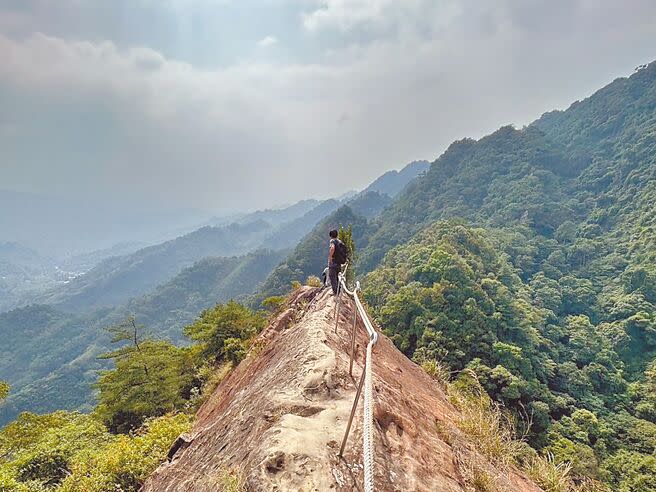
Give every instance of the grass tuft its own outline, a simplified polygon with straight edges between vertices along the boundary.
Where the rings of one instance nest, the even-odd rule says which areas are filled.
[[[319,288],[323,286],[323,284],[319,277],[312,275],[308,276],[308,277],[306,281],[306,285],[312,287]]]
[[[516,437],[514,421],[499,405],[491,400],[476,378],[472,376],[471,380],[465,390],[461,385],[449,384],[448,389],[449,400],[459,411],[455,424],[474,444],[478,452],[495,462],[506,465],[515,462],[515,457],[519,455],[523,449],[523,442]]]
[[[234,469],[226,469],[222,470],[217,474],[211,476],[210,482],[214,485],[219,487],[217,491],[224,492],[246,492],[247,489],[244,475],[241,470],[232,468]]]
[[[574,485],[570,477],[571,463],[556,463],[553,454],[549,453],[545,456],[535,456],[525,464],[524,469],[529,476],[541,487],[547,492],[569,492],[575,490]]]
[[[439,361],[433,359],[429,360],[424,360],[421,364],[422,369],[433,379],[444,388],[446,388],[450,380],[451,373],[449,369],[446,365]]]
[[[497,478],[490,473],[491,472],[474,459],[469,460],[464,462],[460,468],[460,470],[467,484],[476,492],[496,492],[499,490]]]

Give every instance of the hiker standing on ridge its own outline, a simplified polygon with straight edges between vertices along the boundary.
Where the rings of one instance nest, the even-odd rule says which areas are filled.
[[[338,291],[338,275],[341,270],[342,265],[346,262],[347,256],[347,247],[342,241],[338,239],[338,231],[334,229],[329,232],[330,240],[330,246],[328,258],[329,277],[334,296]]]

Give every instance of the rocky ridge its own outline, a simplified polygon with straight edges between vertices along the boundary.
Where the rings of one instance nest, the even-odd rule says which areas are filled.
[[[198,411],[196,423],[190,434],[179,439],[170,453],[170,461],[157,469],[144,486],[144,492],[220,490],[226,470],[236,471],[242,476],[248,491],[342,491],[361,490],[363,481],[362,448],[362,406],[360,402],[343,458],[337,456],[351,408],[368,338],[364,327],[358,322],[356,337],[356,362],[352,379],[348,373],[353,304],[350,300],[342,304],[337,334],[334,330],[335,300],[326,290],[305,287],[294,292],[289,306],[260,336],[249,356],[223,381]],[[443,389],[419,367],[399,352],[388,338],[381,335],[373,354],[375,449],[375,489],[381,491],[439,491],[450,492],[474,490],[468,480],[466,468],[474,463],[495,478],[497,490],[536,492],[542,490],[513,467],[496,465],[481,456],[464,440],[456,446],[440,429],[451,426],[458,412],[448,401]]]

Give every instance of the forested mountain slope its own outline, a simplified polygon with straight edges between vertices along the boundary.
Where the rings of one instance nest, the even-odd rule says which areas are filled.
[[[357,271],[368,274],[363,281],[367,299],[381,325],[404,352],[418,362],[436,364],[455,375],[472,371],[494,399],[513,411],[533,447],[560,462],[571,462],[574,476],[605,480],[613,490],[647,491],[656,489],[656,398],[656,192],[656,62],[627,78],[619,79],[565,111],[551,112],[522,130],[506,126],[478,141],[467,139],[456,142],[413,182],[378,216],[368,220],[343,209],[319,226],[265,282],[261,297],[282,292],[286,285],[323,269],[326,252],[325,234],[329,226],[353,224],[359,249]]]
[[[276,209],[271,209],[259,210],[245,215],[234,221],[234,222],[242,224],[263,220],[271,225],[276,226],[288,223],[301,217],[322,203],[321,201],[314,199],[305,199],[288,206]]]
[[[289,250],[273,251],[259,250],[244,256],[224,258],[206,258],[185,269],[170,281],[156,288],[153,292],[130,301],[121,309],[126,315],[131,314],[148,326],[156,328],[158,335],[180,343],[182,335],[182,328],[196,317],[204,310],[232,299],[240,300],[254,291],[281,260],[288,254]]]
[[[0,406],[0,426],[21,411],[47,412],[59,409],[89,409],[94,403],[92,387],[98,376],[97,371],[108,364],[96,358],[111,347],[110,337],[102,328],[122,321],[127,315],[134,315],[138,323],[143,325],[146,332],[158,337],[180,342],[184,339],[182,327],[191,322],[205,309],[233,298],[238,299],[250,294],[285,254],[285,252],[258,251],[242,257],[220,258],[207,258],[184,270],[170,281],[158,287],[151,293],[114,308],[99,309],[93,312],[75,315],[58,310],[50,306],[35,305],[0,314],[0,337],[7,342],[0,345],[0,380],[8,380],[12,385],[12,391],[6,402]]]
[[[394,201],[389,195],[375,191],[367,191],[359,194],[355,197],[347,202],[346,204],[351,210],[357,214],[367,218],[372,218],[377,216]]]
[[[269,235],[265,239],[261,246],[272,249],[279,249],[292,248],[322,220],[334,211],[340,206],[340,202],[334,199],[330,199],[319,203],[301,216],[291,221],[281,224]]]
[[[96,358],[102,347],[108,346],[108,337],[102,333],[102,325],[99,321],[105,313],[97,313],[93,316],[76,316],[58,311],[54,307],[35,305],[0,314],[0,336],[4,341],[0,348],[0,378],[10,382],[12,389],[10,396],[0,407],[0,425],[7,423],[21,411],[28,410],[42,412],[63,408],[90,409],[93,400],[91,384],[97,377],[96,370],[104,366]]]
[[[656,95],[656,62],[628,78],[618,79],[586,100],[575,103],[566,111],[549,113],[525,129],[519,131],[507,126],[478,141],[466,139],[454,143],[433,163],[427,173],[410,183],[407,190],[401,193],[389,212],[380,217],[375,225],[378,229],[370,248],[362,254],[363,265],[368,271],[375,266],[387,248],[379,245],[393,245],[403,242],[423,226],[433,221],[450,217],[462,217],[480,224],[503,225],[514,223],[526,225],[540,235],[552,237],[558,227],[566,221],[595,224],[608,231],[629,217],[621,204],[638,203],[648,206],[653,191],[654,167],[654,135]]]
[[[466,139],[455,143],[397,198],[392,207],[368,224],[372,234],[361,254],[360,270],[373,271],[364,280],[368,300],[380,322],[404,352],[419,362],[441,363],[447,371],[472,370],[493,398],[510,408],[526,426],[530,443],[559,461],[571,462],[574,474],[602,479],[614,490],[648,491],[656,489],[656,398],[656,224],[653,213],[656,202],[656,62],[629,77],[618,80],[565,111],[549,113],[521,131],[507,126],[477,141]]]
[[[54,305],[65,311],[88,311],[95,308],[116,306],[134,297],[146,294],[158,285],[170,280],[183,269],[204,258],[227,257],[246,254],[259,248],[281,250],[292,247],[320,221],[340,205],[336,200],[321,201],[307,200],[281,211],[269,210],[250,214],[238,222],[219,227],[207,226],[167,242],[141,249],[131,254],[108,258],[86,273],[32,300],[37,303]]]
[[[132,297],[144,294],[158,285],[169,280],[184,268],[205,257],[228,256],[242,254],[258,247],[262,240],[271,229],[270,225],[261,220],[244,225],[234,224],[224,227],[205,227],[176,239],[140,250],[130,255],[108,259],[85,274],[71,281],[68,285],[38,299],[39,303],[56,305],[65,310],[88,310],[97,307],[113,306],[124,302]]]

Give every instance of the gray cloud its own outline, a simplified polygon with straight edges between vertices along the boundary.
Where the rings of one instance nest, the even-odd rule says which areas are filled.
[[[0,9],[0,102],[4,109],[0,116],[0,181],[5,188],[106,196],[119,192],[149,200],[209,207],[259,207],[315,195],[335,194],[364,184],[378,174],[416,158],[435,158],[452,140],[466,136],[479,136],[507,123],[523,125],[553,107],[562,107],[655,56],[656,3],[635,1],[620,9],[614,2],[494,2],[454,1],[328,0],[268,1],[266,9],[294,9],[294,33],[280,32],[265,23],[242,48],[242,60],[213,67],[176,57],[159,44],[160,34],[148,35],[146,12],[185,8],[214,15],[227,7],[225,2],[173,0],[160,9],[157,2],[141,2],[136,14],[145,27],[139,44],[92,34],[113,31],[90,13],[86,0],[71,0],[62,3],[96,19],[81,30],[63,22],[51,30],[45,20],[53,2],[39,1],[34,8]],[[257,42],[269,36],[278,39],[275,50],[258,50]]]

